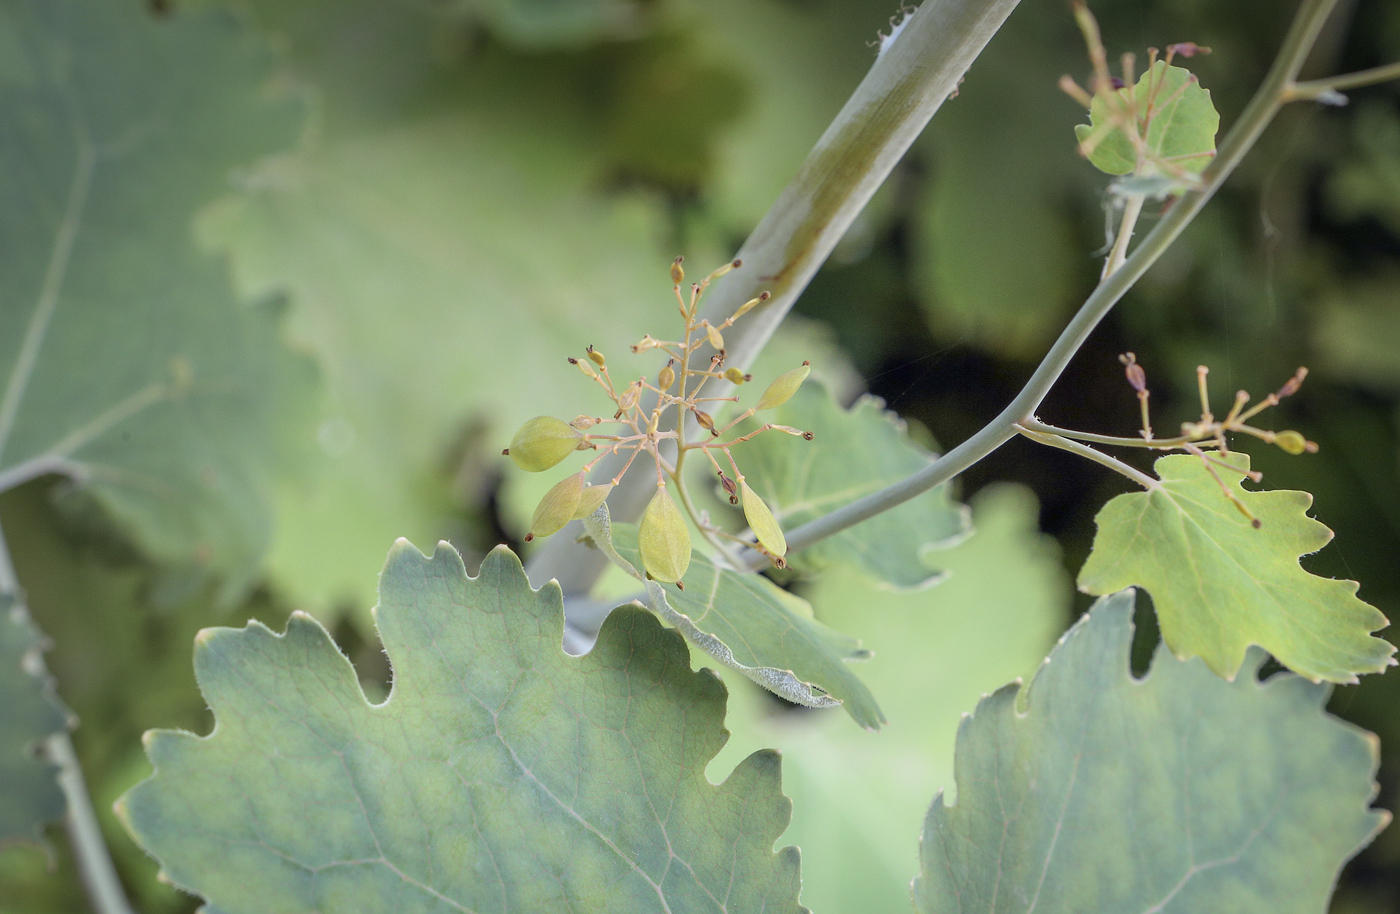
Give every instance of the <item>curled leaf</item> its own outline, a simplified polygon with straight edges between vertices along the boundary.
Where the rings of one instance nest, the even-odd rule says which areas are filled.
[[[782,529],[767,505],[742,478],[739,483],[742,505],[745,516],[760,544],[774,555],[781,557],[786,554],[787,546]]]
[[[584,472],[581,471],[566,478],[551,488],[540,501],[533,515],[527,541],[534,538],[549,536],[561,529],[574,517],[584,489]]]
[[[581,432],[562,420],[548,416],[537,416],[527,421],[514,436],[506,453],[519,468],[528,472],[540,472],[554,467],[574,451],[583,440]]]
[[[644,569],[653,579],[669,583],[678,582],[689,566],[691,558],[691,546],[690,533],[685,520],[663,484],[643,514],[639,528],[639,548]]]
[[[805,362],[802,366],[783,373],[776,378],[765,391],[756,405],[755,410],[760,411],[780,406],[793,396],[810,373],[810,363]]]

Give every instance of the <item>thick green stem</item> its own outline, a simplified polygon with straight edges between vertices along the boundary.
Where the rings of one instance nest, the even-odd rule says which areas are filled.
[[[773,296],[725,332],[729,365],[750,366],[827,256],[1014,8],[1019,0],[926,0],[906,21],[898,38],[882,53],[786,188],[737,254],[744,265],[716,282],[707,294],[701,316],[717,325],[763,290]],[[553,536],[528,563],[530,579],[539,585],[550,576],[557,579],[567,594],[587,592],[607,564],[599,552],[576,545],[569,536]],[[626,478],[608,498],[613,515],[622,521],[636,519],[646,505],[655,483],[644,473]],[[606,460],[597,471],[611,477],[621,466]]]
[[[68,733],[64,731],[47,738],[44,743],[45,755],[60,768],[57,778],[66,800],[65,827],[85,890],[96,914],[132,914],[132,910],[125,896],[95,814],[81,768]],[[0,593],[22,600],[22,593],[3,535],[0,529]]]
[[[1303,0],[1270,72],[1221,145],[1213,164],[1203,173],[1201,187],[1183,194],[1117,271],[1104,278],[1074,316],[1015,399],[985,427],[926,468],[901,481],[799,527],[786,535],[790,552],[797,551],[915,497],[958,475],[1013,437],[1016,423],[1030,418],[1098,323],[1170,246],[1229,176],[1290,96],[1296,78],[1336,0]],[[749,568],[761,567],[751,561]]]

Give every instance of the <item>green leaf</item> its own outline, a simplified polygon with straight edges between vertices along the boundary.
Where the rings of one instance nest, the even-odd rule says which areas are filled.
[[[197,210],[227,190],[231,170],[289,144],[300,127],[300,105],[269,89],[270,52],[227,12],[178,13],[156,20],[139,0],[30,0],[6,5],[0,16],[0,43],[9,58],[0,70],[8,127],[0,137],[0,491],[50,471],[66,475],[154,558],[232,573],[231,592],[249,576],[269,537],[266,470],[277,459],[278,417],[293,411],[309,387],[307,365],[280,347],[273,308],[238,305],[221,262],[197,251],[189,228]]]
[[[53,692],[51,681],[41,667],[35,669],[33,663],[43,649],[43,638],[29,620],[27,613],[8,596],[0,596],[0,709],[0,779],[0,847],[15,840],[40,841],[44,825],[64,816],[65,798],[56,781],[56,766],[34,756],[35,745],[44,738],[68,727],[67,713]]]
[[[922,872],[913,889],[918,912],[1039,912],[1128,911],[1181,912],[1223,910],[1242,913],[1324,912],[1340,867],[1384,826],[1390,814],[1370,808],[1378,759],[1376,738],[1323,713],[1329,689],[1283,673],[1261,684],[1256,677],[1265,652],[1253,650],[1239,679],[1223,682],[1198,662],[1180,662],[1160,648],[1148,675],[1137,681],[1128,670],[1134,594],[1127,592],[1103,599],[1061,640],[1025,693],[1014,683],[985,698],[958,731],[956,803],[937,796],[928,814],[921,846]]]
[[[562,653],[562,596],[554,584],[532,591],[517,558],[502,546],[488,555],[477,578],[467,578],[460,557],[445,543],[428,559],[400,539],[382,572],[376,621],[396,675],[390,698],[378,706],[366,702],[350,665],[317,621],[298,612],[281,636],[254,622],[242,630],[208,629],[196,640],[196,673],[217,721],[210,736],[155,730],[146,739],[155,773],[118,802],[124,823],[172,879],[223,911],[429,910],[628,911],[798,911],[798,851],[771,849],[791,814],[781,791],[777,753],[756,752],[719,787],[706,781],[702,768],[723,743],[724,687],[713,675],[689,670],[684,642],[644,611],[625,608],[610,615],[591,654],[575,659]]]
[[[1233,679],[1251,643],[1263,647],[1289,668],[1312,681],[1355,682],[1357,673],[1378,672],[1393,664],[1394,646],[1368,634],[1388,624],[1380,611],[1356,598],[1357,583],[1313,576],[1299,565],[1299,557],[1318,551],[1332,539],[1332,531],[1306,514],[1312,500],[1308,493],[1293,491],[1249,492],[1238,485],[1249,468],[1249,456],[1236,452],[1222,458],[1234,467],[1215,465],[1215,470],[1262,524],[1257,530],[1220,491],[1220,485],[1198,456],[1169,454],[1155,462],[1161,483],[1150,491],[1116,496],[1099,512],[1092,552],[1078,576],[1080,590],[1098,596],[1138,584],[1151,594],[1164,640],[1179,657],[1201,656],[1218,675]]]
[[[1066,625],[1072,588],[1053,539],[1039,533],[1037,499],[1024,487],[999,484],[980,489],[971,501],[977,533],[942,556],[951,576],[936,588],[890,593],[853,568],[835,568],[803,591],[825,624],[858,632],[875,657],[861,669],[862,678],[879,696],[890,722],[877,733],[852,733],[848,724],[836,716],[777,710],[772,699],[742,681],[732,683],[727,725],[735,735],[707,771],[717,780],[753,749],[769,746],[783,752],[784,790],[794,803],[793,821],[783,840],[803,848],[803,903],[820,912],[908,911],[910,879],[918,872],[917,842],[928,798],[953,780],[953,743],[963,712],[1000,684],[1034,670]]]
[[[497,48],[456,56],[444,50],[461,44],[431,3],[259,2],[260,17],[286,34],[295,71],[319,86],[324,122],[306,147],[263,168],[244,195],[206,216],[201,225],[208,243],[230,253],[239,283],[249,296],[284,288],[290,293],[289,332],[323,367],[327,388],[311,479],[279,489],[277,529],[270,562],[278,588],[300,607],[368,606],[386,531],[418,541],[470,540],[452,514],[470,512],[472,492],[490,488],[513,431],[533,415],[601,414],[610,401],[565,361],[591,343],[606,353],[615,372],[655,373],[655,361],[626,351],[646,332],[669,333],[676,321],[667,267],[677,252],[658,248],[661,203],[637,195],[597,193],[602,142],[586,80],[572,56],[512,57]],[[518,518],[520,534],[551,481],[510,471],[503,500]]]
[[[736,573],[722,569],[697,549],[685,578],[686,588],[646,581],[651,608],[698,646],[725,665],[792,702],[813,707],[832,707],[841,703],[856,722],[867,729],[878,729],[885,719],[872,694],[847,665],[849,661],[869,659],[870,652],[862,649],[859,641],[831,629],[814,619],[810,604],[759,575]],[[640,566],[635,526],[611,523],[602,531],[595,523],[587,526],[595,541],[607,539],[626,564]]]
[[[1122,175],[1136,173],[1147,175],[1198,174],[1211,162],[1215,149],[1215,137],[1220,121],[1208,91],[1203,89],[1190,71],[1160,61],[1140,77],[1130,96],[1127,89],[1094,96],[1090,113],[1091,125],[1077,125],[1075,133],[1081,143],[1097,134],[1102,137],[1089,155],[1090,162],[1107,174]],[[1134,98],[1137,133],[1146,140],[1142,163],[1127,134],[1116,122],[1126,116]]]
[[[764,419],[816,433],[812,443],[770,431],[735,449],[736,457],[748,481],[771,508],[786,531],[880,489],[927,466],[935,456],[910,440],[903,422],[877,398],[863,395],[848,411],[839,407],[823,383],[809,383]],[[968,509],[950,501],[945,485],[790,556],[789,564],[800,572],[815,573],[838,564],[854,564],[870,575],[897,588],[919,588],[934,583],[941,575],[926,562],[928,553],[957,543],[970,531]],[[758,427],[748,421],[738,431]]]

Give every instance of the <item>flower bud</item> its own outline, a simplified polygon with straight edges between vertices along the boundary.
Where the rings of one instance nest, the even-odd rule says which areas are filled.
[[[670,269],[670,273],[673,283],[678,286],[684,281],[684,271],[681,265],[684,257],[678,256],[671,265]]]
[[[697,409],[693,411],[700,426],[711,433],[712,436],[717,436],[718,432],[715,428],[713,417],[704,411]]]
[[[658,346],[659,342],[647,333],[639,343],[631,346],[632,353],[642,353]]]
[[[1316,445],[1309,447],[1309,443],[1302,434],[1292,430],[1286,430],[1276,433],[1272,442],[1290,455],[1299,455],[1307,451],[1316,451]]]
[[[690,533],[684,518],[666,489],[662,484],[643,515],[639,527],[639,544],[642,563],[648,575],[656,580],[669,583],[678,582],[688,568],[691,558],[691,544]]]
[[[712,348],[722,351],[725,347],[723,338],[719,330],[707,322],[704,326],[706,331],[708,341]]]
[[[537,537],[546,537],[563,528],[574,516],[584,488],[584,472],[581,471],[564,479],[549,490],[535,509],[526,541],[530,541]]]
[[[810,363],[805,361],[802,366],[779,375],[769,386],[755,406],[755,410],[760,411],[780,406],[793,396],[810,373]]]
[[[726,476],[721,469],[719,473],[721,484],[729,499],[731,505],[738,505],[738,488],[735,481]]]
[[[759,543],[770,552],[779,557],[783,557],[788,549],[782,529],[768,507],[742,477],[739,482],[742,505],[745,516]]]
[[[598,375],[586,364],[582,361],[573,357],[569,357],[568,361],[579,368],[582,373],[587,377],[593,380],[598,380]]]
[[[750,380],[752,376],[744,373],[740,369],[731,366],[723,371],[723,377],[731,383],[738,385]]]
[[[675,381],[676,377],[673,366],[675,359],[670,359],[665,367],[659,372],[657,386],[663,392],[669,390]]]
[[[593,426],[598,424],[602,421],[600,417],[591,417],[584,415],[579,415],[568,424],[579,430],[585,430]]]
[[[642,389],[640,382],[633,382],[623,391],[618,400],[619,410],[619,415],[624,412],[630,409],[638,403]]]
[[[605,367],[605,357],[591,345],[586,348],[587,357],[599,367]]]
[[[613,487],[612,482],[603,485],[587,486],[581,492],[578,505],[573,514],[573,519],[582,519],[590,516],[603,504]]]
[[[503,452],[521,469],[530,472],[540,472],[551,468],[559,463],[572,452],[584,440],[581,432],[562,420],[548,416],[539,416],[527,421],[514,436],[508,449]]]
[[[758,305],[771,299],[771,292],[765,291],[758,296],[745,302],[735,313],[730,320],[732,321],[736,320]]]

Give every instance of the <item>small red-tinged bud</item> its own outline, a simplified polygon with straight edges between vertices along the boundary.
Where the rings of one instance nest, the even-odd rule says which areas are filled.
[[[511,458],[518,467],[529,472],[539,472],[552,468],[574,451],[583,438],[581,432],[559,419],[547,416],[540,416],[527,421],[514,436],[509,446],[503,453]]]
[[[1130,384],[1136,392],[1143,393],[1146,389],[1145,370],[1136,362],[1135,353],[1129,352],[1119,356],[1119,360],[1125,367],[1125,374]]]
[[[585,473],[581,471],[564,479],[549,490],[538,505],[533,515],[527,541],[537,537],[546,537],[563,528],[575,515],[584,487]]]
[[[684,281],[684,271],[682,267],[683,257],[679,256],[671,263],[670,272],[673,283],[678,286]]]
[[[724,371],[723,375],[726,380],[736,385],[742,384],[746,381],[751,380],[751,375],[746,374],[739,369],[731,366]]]
[[[673,367],[675,362],[674,357],[668,361],[667,365],[662,368],[658,375],[657,387],[664,392],[669,390],[676,380],[676,374]]]
[[[1300,367],[1293,377],[1288,380],[1280,389],[1276,395],[1280,399],[1295,394],[1299,390],[1304,379],[1305,379],[1309,371],[1304,367]]]
[[[810,362],[804,361],[802,366],[784,373],[775,378],[761,397],[755,407],[756,412],[777,407],[789,400],[797,391],[810,373]]]
[[[605,367],[605,357],[591,345],[586,348],[587,357],[599,367]]]
[[[719,471],[719,475],[722,486],[729,498],[731,505],[737,505],[738,501],[738,488],[737,484],[723,473],[723,471]]]
[[[1167,53],[1174,56],[1179,56],[1189,58],[1199,55],[1209,54],[1212,50],[1208,47],[1199,45],[1194,42],[1183,42],[1174,44],[1168,46]]]

